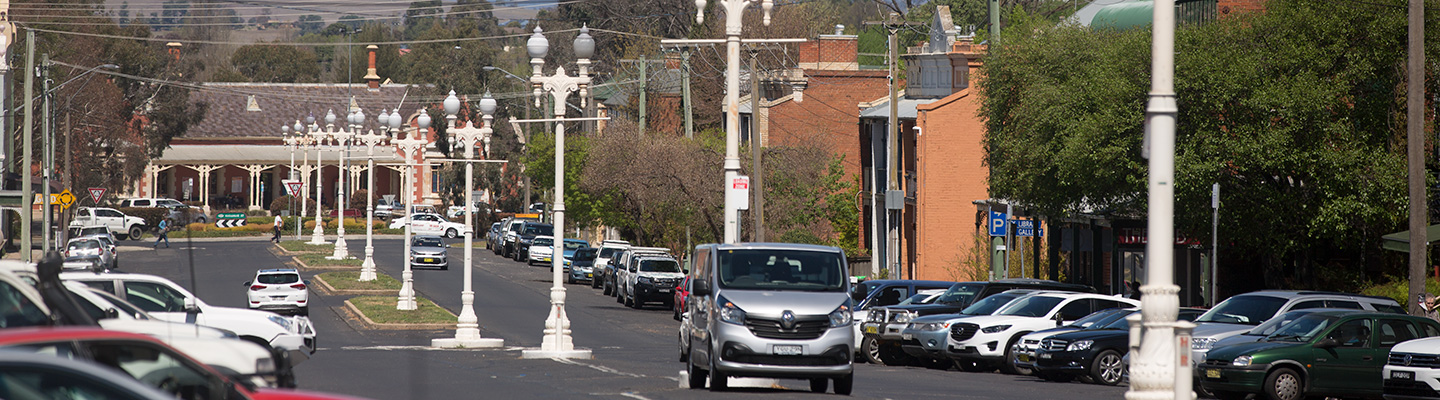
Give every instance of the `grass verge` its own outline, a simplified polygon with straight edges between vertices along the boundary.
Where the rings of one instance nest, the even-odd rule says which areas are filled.
[[[448,311],[439,307],[429,300],[417,297],[418,308],[414,310],[396,310],[396,296],[365,296],[353,298],[349,300],[363,314],[372,321],[378,324],[441,324],[454,323],[457,317]]]
[[[339,260],[332,260],[324,258],[329,254],[311,253],[313,254],[301,254],[296,257],[306,265],[312,267],[339,266],[361,266],[364,260],[356,258]]]
[[[289,240],[287,241],[281,241],[280,247],[290,252],[299,252],[303,253],[310,252],[319,252],[332,253],[334,248],[333,244],[316,245],[301,241]]]
[[[377,279],[369,282],[362,282],[358,281],[360,271],[334,271],[318,274],[323,280],[333,288],[337,290],[399,290],[402,284],[397,280],[387,275],[377,274]]]

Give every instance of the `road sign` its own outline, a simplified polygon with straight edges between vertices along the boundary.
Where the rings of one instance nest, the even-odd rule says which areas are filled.
[[[731,203],[738,205],[737,209],[744,210],[748,210],[750,201],[749,193],[750,179],[748,176],[736,176],[730,183],[726,191],[726,195],[729,199]]]
[[[282,182],[287,190],[287,194],[291,196],[297,196],[301,193],[302,189],[302,182],[298,180],[283,180]]]
[[[74,204],[76,199],[74,195],[67,189],[60,193],[55,200],[55,204],[56,203],[62,206],[62,209],[67,209]]]
[[[98,205],[101,199],[105,193],[107,189],[105,188],[88,188],[88,191],[93,202]]]
[[[1005,236],[1007,233],[1006,217],[1007,217],[1006,213],[1000,212],[992,211],[990,216],[989,231],[990,236]]]
[[[243,219],[218,219],[215,223],[217,227],[221,228],[236,227],[242,226],[246,225],[247,220]]]
[[[748,190],[749,186],[749,176],[737,176],[733,181],[732,188],[738,190]]]
[[[219,213],[217,216],[218,219],[243,219],[247,216],[243,213]]]
[[[1008,222],[1015,227],[1015,237],[1022,237],[1043,236],[1043,229],[1038,229],[1035,220],[1015,220],[1013,219]]]

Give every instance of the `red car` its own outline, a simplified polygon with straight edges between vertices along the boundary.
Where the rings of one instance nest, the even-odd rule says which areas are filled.
[[[352,400],[357,398],[352,397],[285,389],[257,388],[242,380],[235,380],[203,364],[150,336],[88,327],[61,327],[57,328],[16,328],[0,331],[0,347],[90,361],[122,372],[149,386],[158,388],[183,400],[217,399],[234,400]]]
[[[691,278],[688,274],[678,285],[673,292],[672,309],[674,313],[673,319],[677,320],[681,320],[681,315],[685,310],[685,303],[688,297]]]

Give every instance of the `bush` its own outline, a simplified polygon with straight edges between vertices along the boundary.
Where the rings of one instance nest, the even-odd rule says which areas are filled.
[[[1398,277],[1391,277],[1389,282],[1381,284],[1373,284],[1362,289],[1360,293],[1366,295],[1389,297],[1394,299],[1403,306],[1408,308],[1409,302],[1413,297],[1409,295],[1409,283],[1408,278]],[[1440,281],[1427,277],[1425,284],[1425,292],[1433,294],[1440,295]]]
[[[370,195],[369,190],[361,189],[353,192],[351,196],[347,198],[349,204],[348,208],[353,209],[358,209],[363,211],[367,209],[367,205],[366,196]],[[378,203],[378,196],[371,196],[374,202]]]
[[[296,197],[292,204],[292,196],[286,196],[278,197],[272,201],[268,209],[271,215],[280,215],[283,210],[290,210],[290,215],[298,215],[302,209],[308,210],[309,207],[303,207],[301,201],[309,202],[313,207],[313,200],[305,197]]]
[[[128,215],[143,218],[147,227],[153,227],[157,226],[159,222],[168,216],[170,210],[163,208],[120,208],[116,210]]]

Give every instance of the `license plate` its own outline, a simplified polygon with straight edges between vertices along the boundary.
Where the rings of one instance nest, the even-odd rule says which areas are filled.
[[[865,333],[876,334],[878,333],[878,330],[876,326],[864,326],[863,329]]]
[[[1414,375],[1412,371],[1391,371],[1390,375],[1390,379],[1407,380],[1414,380]]]
[[[422,261],[422,262],[431,263],[435,262],[435,259],[433,258],[424,258]]]
[[[1017,360],[1024,362],[1029,362],[1031,361],[1031,357],[1029,355],[1025,354],[1020,354],[1018,355],[1017,356]]]
[[[1048,359],[1052,358],[1052,355],[1048,353],[1040,353],[1042,354],[1038,354],[1038,358],[1043,359]]]
[[[779,355],[800,355],[802,352],[802,345],[775,345],[773,349],[774,354]]]
[[[585,274],[586,278],[591,278],[592,276],[592,274],[591,273],[587,273]]]
[[[903,340],[909,340],[913,339],[913,335],[911,334],[906,333],[901,335]]]
[[[1217,379],[1221,377],[1221,371],[1218,369],[1206,369],[1205,372],[1206,377],[1209,378]]]
[[[672,290],[668,288],[662,288],[657,290],[659,291],[657,292],[664,293],[668,293]]]
[[[270,297],[274,300],[283,300],[287,297],[285,296],[272,296]]]

